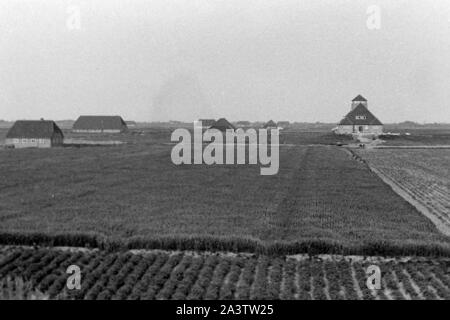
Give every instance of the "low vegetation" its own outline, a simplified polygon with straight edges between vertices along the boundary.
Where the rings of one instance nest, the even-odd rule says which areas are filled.
[[[449,191],[450,179],[450,174],[448,168],[450,161],[450,149],[412,149],[396,150],[391,149],[387,150],[358,150],[358,154],[373,167],[384,177],[390,181],[414,201],[425,207],[425,215],[432,215],[430,217],[443,232],[450,235],[450,195]]]
[[[33,288],[30,282],[24,282],[20,276],[13,278],[8,276],[0,280],[0,300],[48,300],[49,297],[38,290],[34,289]]]
[[[284,131],[281,138],[279,174],[272,176],[260,176],[259,166],[245,165],[173,165],[170,158],[169,129],[153,128],[121,135],[78,136],[79,139],[122,140],[125,144],[114,146],[69,147],[43,150],[0,150],[0,245],[32,245],[36,248],[0,246],[0,299],[450,299],[449,259],[450,255],[450,239],[440,233],[432,222],[385,183],[368,166],[375,167],[444,223],[448,220],[449,201],[447,189],[449,181],[447,166],[450,159],[447,150],[356,150],[353,154],[335,144],[347,143],[326,132]],[[382,290],[369,290],[365,284],[367,266],[377,264],[382,270]],[[80,267],[82,273],[81,290],[66,289],[67,268],[74,264]],[[63,247],[99,248],[94,250],[53,248]],[[149,249],[131,253],[130,249]],[[360,256],[379,256],[366,259]]]
[[[450,277],[448,273],[448,259],[424,259],[410,260],[380,259],[356,257],[326,256],[313,257],[303,256],[271,257],[260,255],[226,255],[206,253],[200,254],[155,251],[136,253],[125,252],[119,253],[106,253],[102,251],[72,252],[53,249],[42,249],[10,248],[7,256],[0,261],[0,279],[6,277],[21,276],[32,286],[43,292],[51,299],[242,299],[365,299],[450,299]],[[366,272],[369,265],[375,265],[381,268],[381,290],[368,290],[366,283],[367,277]],[[68,276],[66,272],[67,267],[73,264],[79,266],[81,271],[81,290],[68,290],[66,284]]]
[[[149,145],[137,144],[112,147],[66,148],[43,150],[13,150],[0,153],[0,244],[45,244],[110,248],[161,248],[171,250],[206,250],[259,252],[271,254],[302,253],[398,254],[403,255],[449,255],[449,239],[439,234],[433,224],[394,192],[363,164],[354,160],[341,148],[333,146],[284,146],[280,148],[280,171],[275,176],[260,176],[259,165],[187,165],[175,166],[170,159],[171,146],[160,144]]]

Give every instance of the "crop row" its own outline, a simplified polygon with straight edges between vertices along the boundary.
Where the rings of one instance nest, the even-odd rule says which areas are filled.
[[[446,150],[376,150],[376,152],[370,152],[358,151],[358,155],[354,153],[354,157],[368,162],[377,169],[380,173],[388,178],[397,186],[428,209],[443,225],[450,229],[450,218],[449,214],[450,206],[450,195],[448,191],[449,177],[445,169],[450,158],[450,153]]]
[[[197,254],[178,252],[148,251],[144,253],[92,251],[82,252],[73,252],[54,249],[45,249],[17,248],[8,252],[0,261],[0,279],[19,277],[32,284],[34,288],[53,298],[70,299],[99,299],[103,300],[118,299],[205,299],[209,300],[224,299],[335,299],[450,299],[450,260],[441,258],[400,261],[379,259],[375,262],[363,259],[338,258],[334,256],[322,257],[272,257],[264,255],[229,255],[205,253]],[[377,265],[381,271],[381,289],[368,289],[366,282],[368,278],[367,271],[370,265]],[[67,284],[69,277],[74,275],[65,272],[70,265],[79,266],[81,273],[81,289],[68,289]]]

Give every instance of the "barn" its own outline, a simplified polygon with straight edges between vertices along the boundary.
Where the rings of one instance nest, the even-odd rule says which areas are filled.
[[[73,126],[73,132],[84,133],[82,132],[97,133],[118,133],[122,132],[127,131],[128,128],[126,122],[119,116],[93,116],[83,115],[78,118],[75,122]]]
[[[61,130],[54,121],[46,120],[20,120],[15,122],[6,135],[5,145],[10,147],[19,148],[49,148],[63,145],[64,136]]]
[[[224,132],[228,129],[229,130],[236,130],[236,127],[232,125],[229,121],[224,118],[221,118],[215,122],[210,128],[211,129],[216,129],[221,131]]]
[[[272,129],[277,128],[277,124],[272,120],[269,120],[265,125],[264,123],[263,128],[266,129]]]
[[[383,130],[383,125],[368,109],[368,102],[363,96],[359,95],[352,100],[350,112],[340,121],[337,127],[333,129],[336,134],[349,134],[372,135],[378,135],[382,134]]]

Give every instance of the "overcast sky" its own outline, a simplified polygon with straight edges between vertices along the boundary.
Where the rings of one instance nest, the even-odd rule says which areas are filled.
[[[450,122],[450,0],[371,1],[301,0],[98,0],[94,1],[30,0],[0,0],[0,119],[73,119],[82,114],[118,114],[129,120],[146,121],[170,119],[192,121],[199,117],[226,117],[232,120],[276,120],[337,122],[349,111],[351,99],[360,93],[368,99],[369,108],[383,123],[410,120],[424,122]],[[371,4],[380,9],[380,23],[377,29],[376,13]]]

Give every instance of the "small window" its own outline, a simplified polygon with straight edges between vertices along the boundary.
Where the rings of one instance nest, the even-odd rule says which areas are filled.
[[[366,116],[362,115],[359,115],[355,116],[355,119],[358,120],[365,120],[366,118]]]
[[[21,142],[23,143],[27,143],[28,141],[28,139],[23,138]]]
[[[30,139],[31,144],[32,143],[35,143],[36,141],[36,139]]]
[[[12,141],[15,143],[19,143],[20,141],[21,140],[16,138]]]

